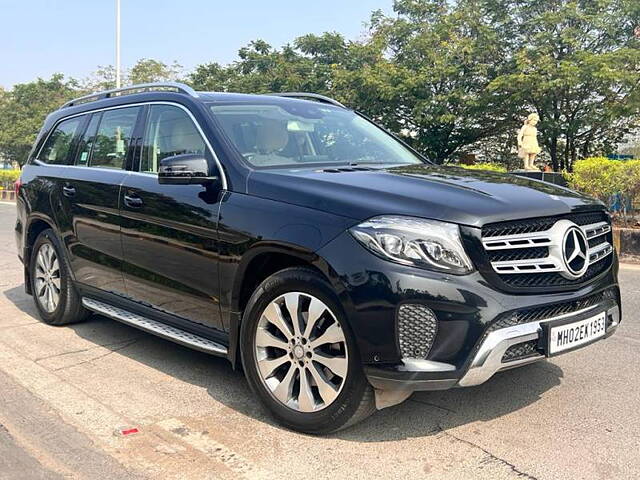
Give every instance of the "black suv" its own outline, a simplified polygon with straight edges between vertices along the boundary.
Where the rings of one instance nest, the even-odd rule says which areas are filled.
[[[196,92],[182,84],[149,84],[95,94],[69,102],[47,117],[18,183],[16,235],[25,275],[25,284],[46,324],[61,325],[84,320],[92,311],[204,352],[225,357],[235,366],[241,363],[252,389],[282,425],[305,432],[324,433],[347,427],[379,409],[401,402],[415,390],[434,390],[481,384],[495,373],[577,348],[612,334],[620,322],[620,300],[610,218],[601,203],[561,187],[521,177],[432,165],[400,140],[361,115],[328,98],[306,93],[259,95]]]

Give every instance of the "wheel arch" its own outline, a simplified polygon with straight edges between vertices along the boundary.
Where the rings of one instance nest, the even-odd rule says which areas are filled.
[[[51,218],[41,214],[33,214],[29,219],[24,232],[23,249],[23,258],[25,285],[25,292],[31,296],[32,292],[30,279],[31,275],[30,269],[31,257],[34,243],[42,231],[50,229],[57,233],[55,223]]]
[[[243,312],[249,299],[260,283],[270,276],[279,271],[292,267],[306,267],[319,274],[336,290],[336,294],[340,296],[338,277],[330,266],[323,258],[313,251],[303,247],[280,243],[258,243],[250,250],[244,254],[236,272],[231,297],[229,324],[229,359],[235,367],[240,362],[239,335]]]

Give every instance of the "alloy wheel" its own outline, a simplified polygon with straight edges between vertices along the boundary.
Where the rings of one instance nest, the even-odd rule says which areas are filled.
[[[348,369],[348,349],[345,335],[340,324],[333,313],[325,303],[310,294],[299,292],[290,292],[276,298],[264,309],[258,322],[254,343],[258,373],[263,383],[274,398],[291,409],[305,413],[317,411],[327,407],[336,399],[345,383]]]
[[[47,313],[51,313],[55,311],[59,303],[61,287],[60,268],[57,255],[52,245],[48,243],[43,243],[38,251],[36,259],[35,278],[35,294],[39,304]]]

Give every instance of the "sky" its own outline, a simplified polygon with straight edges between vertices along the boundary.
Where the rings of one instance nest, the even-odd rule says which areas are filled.
[[[304,34],[336,30],[352,40],[362,36],[371,12],[378,9],[391,14],[393,0],[225,0],[121,0],[122,67],[131,67],[139,58],[151,58],[171,63],[175,60],[188,71],[199,64],[213,61],[226,64],[236,59],[238,50],[252,40],[262,39],[274,46],[281,46]],[[97,67],[115,63],[115,0],[0,0],[0,86],[6,89],[17,83],[27,82],[39,77],[47,78],[58,72],[81,79],[90,75]]]

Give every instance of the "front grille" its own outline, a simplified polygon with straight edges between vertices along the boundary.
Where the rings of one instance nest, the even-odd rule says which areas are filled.
[[[580,286],[595,278],[609,269],[613,260],[613,240],[609,217],[604,211],[594,212],[502,222],[486,225],[481,229],[481,240],[484,250],[480,263],[488,266],[492,270],[491,275],[485,270],[481,270],[488,278],[500,288],[517,291],[548,288],[568,288]],[[588,245],[588,267],[580,278],[569,278],[562,253],[564,235],[571,226],[570,222],[579,226],[586,237]]]
[[[522,249],[514,249],[491,251],[487,252],[490,262],[521,260],[547,257],[549,252],[547,247],[532,247],[534,248]]]
[[[512,287],[522,288],[553,287],[559,287],[580,285],[596,277],[610,266],[610,262],[603,261],[589,267],[583,276],[578,279],[568,279],[557,273],[525,274],[505,275],[500,277],[504,283]]]
[[[494,331],[503,328],[510,327],[526,323],[553,318],[563,315],[570,314],[597,305],[606,301],[616,299],[616,293],[614,289],[608,289],[581,299],[538,307],[513,311],[502,316],[489,326],[487,332]]]
[[[567,215],[550,217],[543,217],[490,224],[486,225],[482,228],[482,234],[483,238],[536,232],[548,230],[559,220],[565,218],[572,221],[580,226],[594,224],[603,221],[609,221],[605,212],[591,212],[589,213],[571,214]]]
[[[402,358],[425,359],[432,347],[437,333],[437,320],[433,311],[429,308],[420,304],[402,304],[398,310],[397,323],[397,335]]]
[[[525,342],[513,345],[508,348],[505,352],[502,358],[502,363],[507,363],[513,361],[519,360],[530,357],[539,355],[540,353],[538,350],[538,340],[533,340],[531,341]]]

